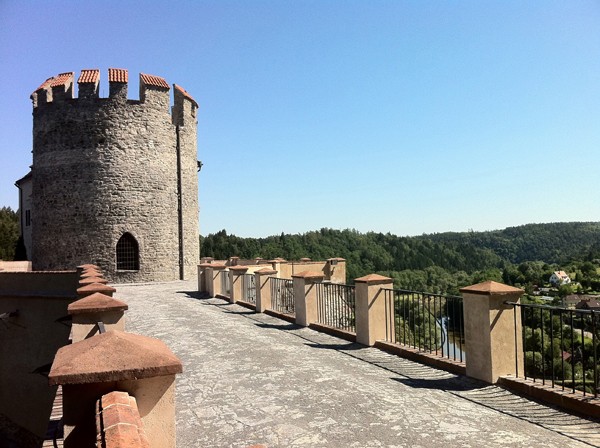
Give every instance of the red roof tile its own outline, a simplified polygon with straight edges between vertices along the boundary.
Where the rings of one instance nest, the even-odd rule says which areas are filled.
[[[48,88],[50,85],[50,84],[54,78],[55,77],[50,77],[45,81],[36,89],[35,89],[33,93],[34,93],[40,90]]]
[[[99,80],[100,75],[100,71],[97,69],[83,69],[78,80],[79,85],[80,84],[85,83],[97,83]]]
[[[128,82],[128,70],[126,69],[109,68],[109,82],[126,83]]]
[[[72,82],[74,76],[74,72],[65,72],[67,73],[62,73],[60,74],[51,81],[50,86],[53,87],[58,87],[67,85],[67,83]]]
[[[169,86],[165,79],[161,77],[157,76],[140,73],[140,77],[142,82],[147,85],[149,85],[157,87],[169,89]]]
[[[192,102],[196,107],[199,107],[198,104],[188,92],[180,86],[176,84],[174,84],[174,88],[181,92],[185,98],[186,98]]]

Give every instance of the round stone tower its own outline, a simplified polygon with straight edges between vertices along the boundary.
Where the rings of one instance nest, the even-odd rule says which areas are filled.
[[[170,88],[164,78],[140,73],[139,100],[127,100],[128,72],[122,69],[108,69],[109,98],[99,98],[100,70],[83,70],[78,79],[78,99],[73,96],[74,73],[64,73],[46,80],[31,96],[33,103],[32,227],[32,261],[34,270],[52,270],[73,268],[79,264],[92,263],[101,267],[109,279],[116,282],[161,281],[195,277],[199,251],[197,160],[197,103],[183,88],[173,84],[174,104],[170,112]]]

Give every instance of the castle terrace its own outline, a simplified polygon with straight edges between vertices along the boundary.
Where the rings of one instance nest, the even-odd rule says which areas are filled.
[[[177,377],[176,399],[177,447],[245,447],[260,444],[270,447],[436,447],[440,446],[499,447],[579,447],[600,446],[600,423],[577,417],[515,395],[502,388],[412,362],[373,348],[349,342],[214,298],[200,298],[195,281],[179,281],[166,283],[119,285],[119,297],[129,305],[128,331],[158,338],[165,342],[183,362],[183,374]]]

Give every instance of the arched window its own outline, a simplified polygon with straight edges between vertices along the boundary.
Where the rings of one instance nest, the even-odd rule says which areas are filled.
[[[139,250],[137,240],[129,233],[124,233],[117,243],[116,248],[116,256],[117,270],[139,270]]]

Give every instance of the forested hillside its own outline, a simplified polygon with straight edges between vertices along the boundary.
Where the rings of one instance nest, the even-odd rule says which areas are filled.
[[[18,213],[14,211],[9,207],[2,207],[0,210],[0,260],[13,260],[15,255],[15,250],[19,235],[19,222]]]
[[[580,270],[579,264],[600,259],[600,223],[567,223],[533,224],[486,232],[456,232],[407,237],[372,232],[362,233],[352,230],[323,229],[295,235],[284,234],[263,238],[242,238],[227,234],[225,230],[201,238],[201,255],[222,259],[234,255],[244,258],[269,258],[282,257],[292,261],[306,256],[313,259],[324,259],[337,256],[345,258],[348,263],[348,278],[352,279],[368,273],[377,272],[393,277],[397,285],[406,288],[437,290],[441,292],[457,292],[458,287],[474,282],[491,279],[524,286],[535,281],[542,281],[554,268]]]

